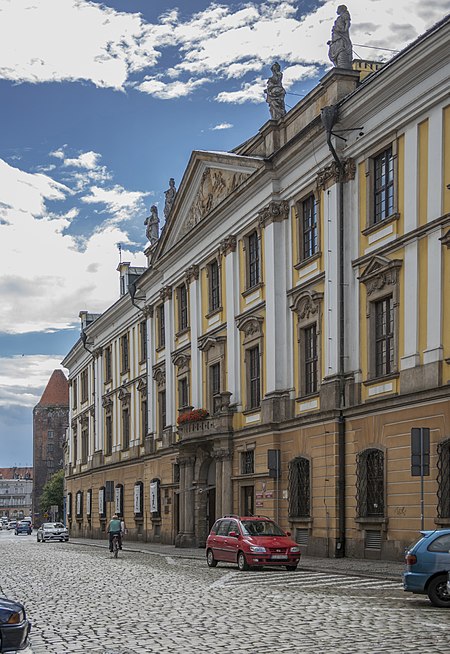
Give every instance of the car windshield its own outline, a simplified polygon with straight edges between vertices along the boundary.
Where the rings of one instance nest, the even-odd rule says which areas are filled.
[[[286,536],[285,532],[275,523],[269,520],[246,520],[242,522],[244,534],[252,536]]]
[[[45,523],[42,525],[44,529],[52,529],[59,526],[58,524],[52,523]]]

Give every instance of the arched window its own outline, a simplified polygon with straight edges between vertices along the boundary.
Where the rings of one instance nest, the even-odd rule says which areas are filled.
[[[438,458],[437,463],[437,471],[438,469],[437,480],[438,487],[437,494],[438,499],[437,508],[437,513],[439,518],[450,518],[450,438],[438,444],[437,449]]]
[[[372,448],[362,452],[357,455],[357,505],[359,517],[383,517],[385,509],[384,459],[384,454],[380,449]]]
[[[304,517],[310,517],[310,463],[308,459],[301,457],[297,457],[289,463],[289,518]]]

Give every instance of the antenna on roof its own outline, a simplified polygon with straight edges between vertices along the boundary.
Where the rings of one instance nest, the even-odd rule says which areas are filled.
[[[121,243],[117,243],[117,247],[119,251],[119,262],[121,265],[122,261],[122,248]]]

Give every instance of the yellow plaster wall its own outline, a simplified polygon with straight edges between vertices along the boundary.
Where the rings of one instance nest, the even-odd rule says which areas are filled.
[[[419,226],[427,223],[428,186],[428,151],[429,129],[429,123],[427,119],[418,125],[418,213]]]

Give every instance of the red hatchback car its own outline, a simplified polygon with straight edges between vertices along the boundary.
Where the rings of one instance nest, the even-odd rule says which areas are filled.
[[[299,546],[275,522],[266,517],[260,516],[246,516],[226,515],[215,522],[208,537],[206,545],[206,555],[208,567],[215,567],[219,561],[237,563],[239,570],[247,570],[251,567],[274,566],[284,566],[290,571],[296,570],[301,554]]]

